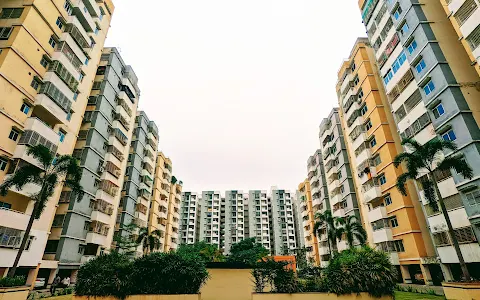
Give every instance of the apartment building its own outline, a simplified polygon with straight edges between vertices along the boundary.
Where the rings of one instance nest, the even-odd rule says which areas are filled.
[[[401,138],[414,138],[422,144],[436,136],[456,142],[459,150],[445,155],[463,155],[474,171],[474,178],[470,180],[449,172],[435,175],[439,183],[440,192],[443,196],[464,257],[472,273],[479,259],[477,254],[480,249],[478,243],[479,229],[477,224],[480,212],[477,200],[479,192],[478,187],[479,160],[478,143],[479,130],[478,123],[478,99],[480,91],[470,83],[478,81],[478,73],[470,66],[471,62],[450,22],[446,22],[441,1],[431,0],[419,1],[420,6],[407,0],[395,1],[359,1],[364,22],[373,48],[390,106],[394,114],[395,122]],[[420,189],[423,206],[439,259],[446,279],[460,277],[459,265],[448,235],[444,218],[427,204]]]
[[[199,217],[200,221],[199,240],[204,241],[210,244],[217,246],[218,249],[224,249],[225,242],[224,240],[224,236],[221,232],[221,226],[224,225],[225,220],[222,216],[222,212],[225,213],[225,198],[222,197],[220,191],[202,191],[202,199],[201,212]]]
[[[271,206],[270,199],[267,195],[267,190],[250,190],[249,193],[248,207],[249,215],[249,237],[255,237],[257,242],[260,243],[268,250],[272,253],[274,252],[273,243],[273,232],[271,216],[272,216]]]
[[[297,240],[298,249],[306,247],[305,240],[305,234],[303,228],[302,221],[302,199],[300,199],[302,195],[298,189],[297,189],[295,198],[294,199],[293,203],[293,207],[295,218],[294,217],[295,223],[295,228]]]
[[[313,211],[313,207],[310,183],[308,179],[306,179],[298,185],[297,196],[294,202],[298,208],[297,219],[297,223],[299,228],[302,233],[304,241],[303,241],[307,251],[306,255],[307,261],[312,264],[319,265],[320,261],[318,247],[319,246],[317,237],[313,231],[315,219],[314,220],[315,215]],[[297,239],[299,240],[301,236],[297,234]]]
[[[132,223],[140,227],[147,227],[148,217],[153,188],[153,180],[155,176],[155,163],[157,155],[158,141],[158,129],[154,122],[149,120],[144,111],[138,111],[135,118],[132,142],[130,143],[128,159],[122,191],[122,196],[117,214],[116,225],[116,233],[120,236],[135,236],[136,232],[132,232],[124,227]],[[139,91],[127,85],[122,89],[128,93],[134,93],[139,96]],[[137,255],[141,255],[143,252],[141,244],[137,250]]]
[[[119,86],[125,81],[134,86],[136,78],[132,78],[122,75],[127,67],[116,48],[105,48],[102,52],[100,63],[97,69],[79,133],[73,154],[79,161],[82,171],[82,177],[81,184],[84,194],[82,201],[74,201],[69,190],[65,190],[61,193],[48,242],[45,250],[45,254],[59,261],[59,275],[74,277],[71,273],[76,272],[81,264],[111,248],[114,230],[116,212],[120,199],[119,189],[122,185],[128,153],[128,147],[132,135],[134,118],[138,103],[138,98],[129,98],[124,94],[120,94]]]
[[[375,55],[366,38],[358,38],[347,60],[343,62],[338,74],[337,89],[340,108],[347,134],[346,142],[352,164],[358,166],[352,170],[355,178],[362,215],[370,244],[389,253],[392,263],[397,266],[404,282],[411,282],[416,274],[420,274],[431,283],[441,277],[442,272],[438,264],[424,263],[436,257],[431,237],[426,224],[426,220],[413,183],[407,182],[408,196],[402,195],[396,187],[396,179],[406,171],[402,166],[395,168],[393,161],[396,156],[403,151],[393,117],[376,63]]]
[[[272,187],[270,194],[271,196],[271,208],[272,213],[271,215],[273,244],[273,253],[276,255],[294,255],[297,248],[297,238],[295,232],[295,217],[293,208],[293,204],[295,197],[287,190],[281,190],[276,187]]]
[[[249,234],[248,193],[243,194],[243,191],[230,190],[225,192],[225,209],[223,226],[221,224],[221,234],[224,235],[224,250],[225,254],[231,253],[230,252],[231,245],[245,239]]]
[[[460,41],[468,54],[471,64],[480,76],[480,66],[478,62],[480,55],[480,10],[478,9],[480,5],[480,1],[476,0],[440,0],[441,3],[457,34]],[[480,90],[480,78],[475,82],[471,82]]]
[[[157,230],[161,232],[160,236],[161,244],[159,251],[164,251],[166,243],[166,238],[168,214],[170,199],[170,183],[165,179],[172,174],[172,163],[170,159],[165,156],[162,152],[157,152],[152,198],[148,221],[149,232]]]
[[[12,174],[20,167],[26,164],[38,164],[26,154],[27,146],[42,144],[58,155],[71,154],[74,149],[87,101],[100,57],[114,7],[111,1],[76,1],[66,2],[53,0],[33,1],[5,0],[0,2],[0,84],[2,92],[0,121],[5,129],[0,137],[0,181]],[[57,254],[58,245],[46,242],[51,238],[50,228],[56,215],[65,205],[57,206],[63,188],[59,185],[45,208],[41,217],[34,222],[27,248],[20,261],[17,275],[27,275],[27,283],[31,283],[37,274],[51,282],[61,259]],[[0,197],[0,232],[9,239],[2,239],[0,253],[0,275],[6,275],[8,268],[12,265],[33,208],[33,203],[28,196],[33,192],[39,192],[39,186],[29,185],[19,191],[13,190],[5,197]],[[77,233],[85,238],[82,224]],[[90,198],[87,196],[82,199],[81,203],[90,203]],[[57,241],[60,237],[60,232],[55,232]],[[49,245],[48,252],[43,250]]]
[[[178,180],[175,176],[171,176],[171,181],[169,202],[167,218],[166,235],[166,242],[164,251],[167,252],[177,249],[179,244],[179,227],[180,211],[179,207],[181,202],[181,197],[183,185],[183,182]]]
[[[327,187],[329,198],[330,209],[334,217],[339,217],[344,218],[352,215],[356,217],[358,221],[361,221],[357,192],[355,187],[351,164],[349,158],[346,146],[341,117],[338,108],[333,108],[328,117],[322,120],[319,132],[323,164],[325,168],[325,177],[327,181]],[[347,242],[343,239],[333,246],[340,251],[347,249]],[[321,235],[320,244],[326,242],[326,235]],[[360,120],[356,120],[354,123],[358,124]]]
[[[182,201],[180,207],[180,239],[181,244],[192,244],[200,240],[200,224],[201,204],[202,200],[200,196],[196,193],[190,192],[182,192]]]

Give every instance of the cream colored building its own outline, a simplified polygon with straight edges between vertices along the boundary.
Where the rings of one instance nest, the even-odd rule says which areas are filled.
[[[0,123],[4,129],[0,137],[0,180],[15,172],[16,168],[27,163],[35,164],[34,160],[25,154],[27,145],[43,144],[59,155],[72,153],[83,118],[84,112],[93,82],[114,7],[111,1],[91,1],[33,0],[26,1],[12,0],[2,0],[0,5],[0,88],[2,95],[0,102]],[[0,227],[1,235],[10,237],[2,240],[0,251],[0,275],[5,275],[12,263],[25,228],[33,208],[33,203],[28,197],[29,193],[39,187],[27,186],[21,191],[12,191],[5,197],[0,197]],[[30,242],[20,261],[18,273],[28,275],[29,282],[35,278],[37,273],[48,281],[52,279],[59,262],[55,256],[45,252],[61,191],[60,186],[51,198],[40,219],[34,222]]]

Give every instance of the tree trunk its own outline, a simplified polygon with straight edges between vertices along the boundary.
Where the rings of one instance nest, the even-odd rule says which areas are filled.
[[[39,202],[35,201],[34,208],[29,220],[29,222],[26,229],[19,249],[18,250],[13,266],[9,269],[8,276],[9,277],[13,277],[15,274],[20,259],[25,248],[27,242],[29,238],[29,234],[32,228],[34,220],[35,220],[36,211],[38,206],[37,203]]]
[[[430,177],[433,183],[435,191],[437,195],[439,204],[447,224],[449,234],[451,239],[458,258],[463,275],[463,279],[466,281],[470,281],[471,277],[460,249],[458,241],[456,236],[449,216],[443,198],[440,193],[437,181],[433,173],[431,172]]]

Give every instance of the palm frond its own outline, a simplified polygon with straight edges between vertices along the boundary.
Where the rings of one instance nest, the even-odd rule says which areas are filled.
[[[440,170],[444,171],[454,169],[456,173],[460,174],[461,175],[465,178],[469,179],[473,178],[473,170],[465,160],[463,157],[453,156],[447,156],[437,167],[437,169]]]
[[[44,146],[40,144],[39,144],[35,146],[28,146],[27,153],[29,155],[36,159],[43,167],[46,171],[50,166],[53,161],[54,157],[54,156],[47,147]]]
[[[10,188],[14,187],[18,190],[21,190],[26,184],[31,183],[36,183],[41,185],[41,174],[44,172],[39,168],[31,164],[27,164],[18,169],[15,173],[3,182],[0,186],[0,195],[6,196]]]
[[[413,158],[413,154],[412,153],[404,152],[399,154],[395,157],[393,162],[395,167],[398,168],[398,167],[402,162],[407,161]]]
[[[420,150],[421,146],[422,147],[415,139],[411,138],[406,138],[408,139],[403,139],[401,143],[402,145],[407,147],[408,148],[413,152]]]
[[[407,195],[406,184],[407,180],[411,179],[415,179],[415,177],[412,178],[411,174],[407,172],[408,173],[404,173],[399,176],[398,176],[396,184],[397,189],[401,192],[401,194],[405,196]]]

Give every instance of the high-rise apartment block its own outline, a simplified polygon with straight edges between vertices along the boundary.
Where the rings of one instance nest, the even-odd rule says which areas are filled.
[[[58,155],[71,154],[74,150],[92,85],[114,8],[112,1],[82,1],[64,2],[49,0],[38,0],[28,1],[9,0],[0,2],[0,83],[2,94],[0,120],[4,129],[0,139],[0,182],[26,164],[36,165],[36,161],[26,154],[27,146],[42,144]],[[20,262],[17,274],[28,275],[28,283],[32,282],[38,274],[48,280],[52,279],[57,268],[67,268],[71,261],[80,262],[88,242],[95,242],[102,247],[109,247],[102,234],[102,241],[93,241],[91,233],[93,222],[86,222],[79,209],[80,205],[91,217],[90,200],[95,199],[92,183],[92,194],[88,194],[78,203],[69,202],[68,194],[63,193],[60,201],[62,186],[58,187],[45,208],[41,217],[34,222],[29,242]],[[0,274],[4,275],[12,265],[35,203],[29,198],[30,192],[39,191],[39,186],[28,185],[20,191],[13,190],[5,197],[1,197],[0,228],[1,235],[10,237],[2,240],[0,254]],[[67,232],[63,225],[64,221],[75,223],[78,227]],[[76,252],[68,255],[63,250],[68,248]],[[100,151],[106,152],[101,144]],[[111,218],[107,213],[103,218]],[[91,169],[96,172],[96,166]]]
[[[183,182],[178,180],[175,176],[171,176],[171,182],[169,202],[168,209],[166,231],[166,242],[164,251],[167,252],[177,249],[179,244],[179,232],[180,210],[181,197],[183,186]],[[168,176],[168,173],[165,174]]]
[[[251,190],[247,193],[239,190],[226,190],[224,198],[220,191],[203,191],[201,197],[195,193],[183,191],[182,195],[180,231],[181,243],[190,244],[200,241],[204,241],[215,246],[226,254],[230,253],[231,245],[247,238],[255,238],[257,242],[262,244],[271,254],[280,255],[286,253],[293,253],[299,246],[296,224],[298,223],[294,209],[295,197],[287,190],[272,188],[271,197],[266,190]]]
[[[381,76],[377,67],[373,49],[369,46],[367,38],[357,40],[347,60],[343,62],[338,75],[337,92],[343,124],[346,132],[345,139],[352,165],[356,166],[351,172],[356,183],[359,205],[370,245],[389,253],[391,262],[398,267],[404,281],[409,282],[415,274],[422,274],[424,278],[431,281],[432,277],[431,273],[441,273],[440,268],[423,263],[435,255],[429,231],[426,227],[426,222],[413,182],[407,182],[407,196],[402,195],[396,187],[396,180],[406,170],[400,165],[397,169],[393,163],[396,156],[403,151],[400,140],[384,89]]]
[[[187,192],[182,192],[182,199],[180,207],[180,223],[179,227],[180,233],[180,244],[192,244],[200,240],[200,209],[201,197],[197,193]]]
[[[455,152],[447,152],[446,155],[461,155],[473,169],[474,175],[472,179],[466,179],[452,172],[434,174],[439,184],[440,192],[443,196],[464,257],[468,265],[479,261],[474,253],[480,251],[478,240],[480,228],[477,226],[479,213],[477,200],[480,193],[478,189],[479,157],[478,137],[480,133],[478,125],[478,100],[480,92],[475,83],[479,81],[479,75],[472,66],[472,62],[460,41],[451,22],[446,22],[442,1],[434,0],[411,1],[407,0],[393,1],[366,1],[360,0],[359,4],[370,42],[372,46],[389,105],[394,115],[394,121],[401,138],[415,138],[419,143],[424,143],[435,137],[456,142],[459,150]],[[422,190],[417,185],[439,260],[419,257],[422,265],[432,263],[432,269],[440,261],[446,278],[459,277],[459,265],[446,229],[444,218],[425,201]],[[449,1],[450,10],[455,6],[460,8],[453,11],[467,25],[478,21],[477,17],[468,22],[468,15],[473,16],[477,2],[473,1]],[[465,8],[460,9],[462,2]],[[410,268],[410,274],[415,272]]]
[[[314,231],[315,215],[313,208],[312,197],[310,187],[310,182],[306,179],[298,185],[297,196],[294,203],[297,208],[298,206],[297,219],[297,225],[304,234],[296,235],[299,240],[302,235],[304,239],[303,243],[305,247],[307,251],[306,256],[308,262],[312,264],[319,265],[320,263],[318,244],[318,239]],[[299,242],[300,246],[302,243]]]

